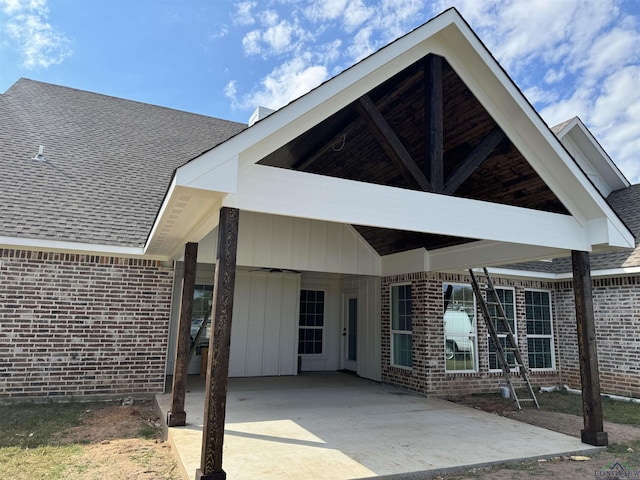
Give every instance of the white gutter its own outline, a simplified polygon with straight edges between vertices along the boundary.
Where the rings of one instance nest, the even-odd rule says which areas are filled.
[[[143,247],[124,247],[115,245],[95,244],[64,241],[23,238],[0,236],[0,248],[19,249],[25,249],[37,251],[50,251],[64,253],[83,254],[126,257],[143,257],[147,259],[163,260],[167,260],[167,256],[145,256],[145,252]]]
[[[504,276],[523,277],[536,279],[553,281],[568,280],[572,280],[573,276],[572,272],[555,273],[541,272],[492,267],[487,270],[492,274],[498,276]],[[592,270],[591,275],[593,277],[629,276],[630,275],[640,275],[640,267],[621,267],[616,268],[597,270]]]

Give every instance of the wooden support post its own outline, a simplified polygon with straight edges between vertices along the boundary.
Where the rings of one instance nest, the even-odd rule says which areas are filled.
[[[581,377],[584,428],[581,432],[582,442],[597,446],[607,446],[609,437],[603,428],[603,418],[599,379],[599,373],[597,351],[590,268],[589,253],[580,251],[572,251],[573,277],[580,367]]]
[[[442,67],[442,57],[432,54],[426,58],[425,71],[425,100],[424,104],[425,112],[426,155],[425,162],[426,173],[434,192],[439,193],[443,191],[444,183],[443,134],[443,113],[444,109],[443,100]]]
[[[226,474],[222,468],[222,459],[228,379],[229,358],[236,264],[239,210],[234,208],[223,207],[220,212],[220,218],[218,228],[218,250],[215,271],[212,313],[212,329],[209,342],[208,363],[206,379],[205,408],[203,430],[203,436],[200,468],[196,472],[196,480],[226,480]]]
[[[198,243],[187,243],[185,247],[184,262],[178,330],[172,388],[172,403],[171,410],[167,414],[167,424],[170,427],[186,425],[186,414],[184,410],[188,371],[190,344],[190,330],[195,286]]]

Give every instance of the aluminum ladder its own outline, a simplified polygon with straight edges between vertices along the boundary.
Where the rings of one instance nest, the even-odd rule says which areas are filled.
[[[495,346],[497,358],[502,370],[504,379],[519,410],[521,409],[521,402],[532,402],[538,410],[539,405],[533,389],[529,379],[528,370],[524,363],[514,335],[493,283],[486,268],[483,269],[487,287],[482,290],[472,269],[469,269],[473,289],[478,302],[490,336]],[[530,398],[518,398],[512,377],[512,368],[517,368],[523,383],[528,393]],[[506,335],[506,347],[502,346],[495,322],[500,322]],[[495,315],[491,314],[490,306],[494,307]],[[515,362],[510,364],[508,358]],[[482,295],[484,289],[486,295]],[[508,353],[512,354],[509,358]]]

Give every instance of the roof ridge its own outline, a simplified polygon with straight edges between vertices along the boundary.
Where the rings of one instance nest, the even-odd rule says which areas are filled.
[[[244,123],[203,114],[188,111],[156,104],[120,97],[113,95],[105,94],[73,87],[35,80],[25,77],[21,77],[12,85],[8,88],[4,95],[11,96],[14,89],[18,86],[25,83],[30,83],[52,88],[82,93],[104,98],[108,98],[118,102],[124,102],[176,112],[180,114],[185,114],[203,118],[216,120],[224,122],[247,126]]]

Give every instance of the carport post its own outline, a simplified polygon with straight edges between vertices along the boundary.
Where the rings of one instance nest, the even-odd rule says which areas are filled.
[[[235,280],[239,209],[224,207],[220,211],[220,218],[218,228],[218,249],[215,269],[212,314],[212,331],[210,335],[206,379],[205,405],[201,459],[200,468],[196,470],[196,480],[226,480],[226,474],[222,468],[222,459],[227,391],[232,316]]]
[[[608,436],[603,427],[602,403],[600,393],[599,374],[592,292],[589,253],[581,251],[572,251],[572,259],[575,302],[580,368],[581,376],[584,428],[581,432],[582,442],[596,446],[606,446],[608,442]]]
[[[185,247],[184,260],[184,270],[182,282],[181,298],[178,330],[172,389],[172,403],[171,410],[167,414],[167,423],[169,427],[186,425],[186,414],[184,410],[190,349],[190,330],[196,274],[198,243],[187,243]]]

